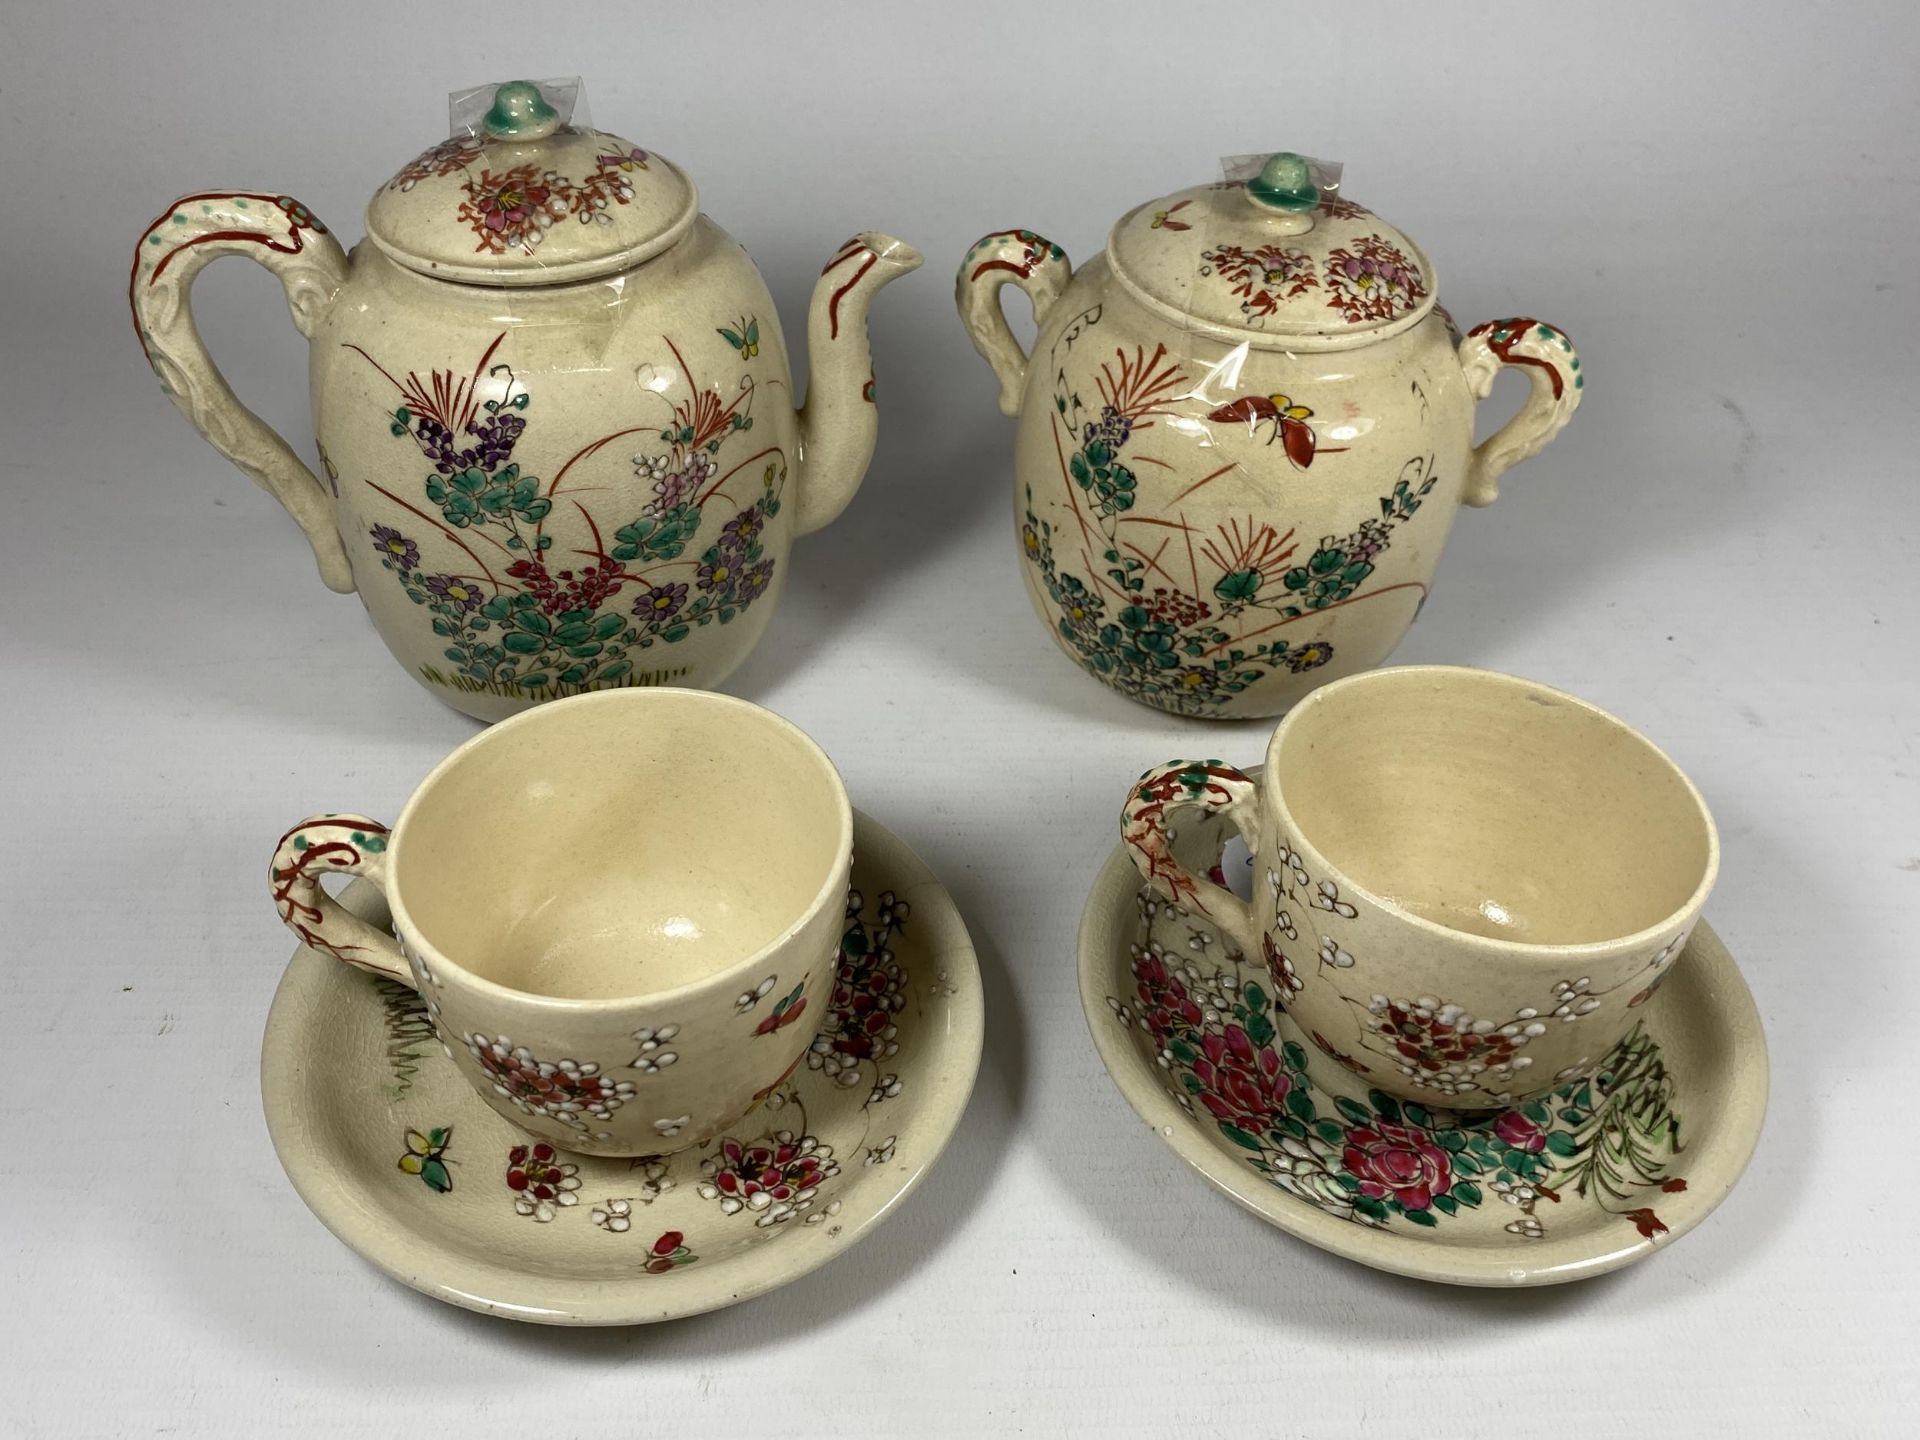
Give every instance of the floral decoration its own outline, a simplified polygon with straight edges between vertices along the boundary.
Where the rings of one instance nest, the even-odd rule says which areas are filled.
[[[565,1059],[544,1062],[503,1035],[489,1039],[477,1032],[464,1035],[468,1051],[491,1083],[492,1090],[524,1114],[554,1120],[573,1129],[587,1129],[589,1119],[607,1121],[634,1093],[632,1082],[615,1081],[601,1074],[598,1064]]]
[[[684,1234],[679,1231],[665,1231],[652,1244],[642,1268],[647,1274],[662,1274],[679,1267],[693,1263],[699,1259],[686,1244]]]
[[[547,698],[633,680],[636,652],[682,640],[699,626],[730,623],[771,589],[776,563],[766,552],[767,525],[780,510],[787,464],[777,447],[726,464],[732,439],[751,429],[756,381],[743,374],[727,399],[701,386],[673,340],[666,339],[686,381],[686,398],[669,402],[659,387],[640,392],[667,408],[664,422],[640,426],[652,442],[631,461],[650,498],[636,515],[601,518],[563,482],[575,465],[633,426],[585,444],[547,481],[523,468],[516,454],[526,437],[534,398],[499,357],[505,332],[488,346],[468,376],[445,370],[396,378],[360,351],[394,386],[401,401],[388,416],[391,434],[412,444],[431,467],[421,483],[427,509],[371,478],[367,486],[394,504],[395,516],[369,529],[374,556],[412,602],[426,610],[452,674],[430,665],[421,672],[430,682],[519,698]],[[422,562],[422,523],[447,542],[431,567]],[[758,490],[739,500],[729,490],[756,467]],[[489,204],[531,204],[501,191]],[[726,518],[709,533],[709,512],[718,506]]]
[[[1304,988],[1304,983],[1290,958],[1279,950],[1270,934],[1262,933],[1263,955],[1267,965],[1269,975],[1276,987],[1280,1003],[1283,1007],[1290,996],[1301,992]]]
[[[591,1210],[591,1219],[595,1225],[612,1233],[624,1233],[631,1228],[632,1202],[626,1198],[611,1198]]]
[[[1456,1002],[1429,994],[1406,999],[1374,992],[1363,1007],[1351,994],[1340,997],[1356,1012],[1363,1048],[1384,1058],[1400,1074],[1443,1099],[1470,1097],[1494,1104],[1506,1103],[1515,1080],[1534,1063],[1524,1048],[1554,1021],[1572,1024],[1600,1008],[1602,1000],[1585,976],[1556,982],[1544,1007],[1525,1007],[1506,1020],[1479,1019]],[[1296,942],[1300,934],[1288,905],[1302,905],[1343,921],[1357,918],[1358,908],[1342,896],[1338,882],[1326,876],[1314,881],[1305,859],[1285,833],[1275,833],[1273,864],[1266,877],[1276,919],[1263,936],[1263,955],[1277,1001],[1283,1008],[1306,987],[1303,976],[1274,935]],[[1316,937],[1319,973],[1355,970],[1361,964],[1333,930],[1322,928]],[[1370,1066],[1338,1051],[1317,1032],[1311,1038],[1325,1052],[1356,1073],[1371,1073]],[[1585,1056],[1556,1074],[1554,1082],[1563,1084],[1590,1072],[1593,1057]],[[1678,951],[1679,939],[1654,956],[1649,967],[1657,971]]]
[[[1429,292],[1420,270],[1401,250],[1374,232],[1328,252],[1324,277],[1329,294],[1328,307],[1340,311],[1348,323],[1389,320],[1414,310]]]
[[[633,175],[650,167],[648,153],[603,135],[604,147],[594,157],[593,169],[577,179],[529,161],[496,171],[487,164],[487,142],[447,141],[415,159],[389,182],[389,188],[408,190],[425,178],[463,173],[458,218],[476,233],[476,252],[502,254],[514,249],[531,256],[554,225],[569,218],[585,223],[610,223],[612,207],[630,205],[635,195]]]
[[[1217,715],[1234,697],[1275,672],[1299,675],[1331,662],[1335,647],[1324,638],[1288,639],[1280,630],[1359,596],[1397,528],[1411,520],[1437,482],[1430,455],[1408,459],[1392,492],[1353,531],[1306,546],[1293,530],[1250,514],[1217,524],[1211,535],[1188,527],[1179,514],[1138,514],[1140,447],[1164,419],[1183,413],[1192,383],[1162,346],[1116,350],[1091,379],[1098,405],[1084,398],[1056,350],[1055,426],[1061,452],[1061,479],[1073,524],[1062,531],[1040,516],[1029,488],[1020,541],[1035,583],[1054,608],[1056,640],[1092,674],[1129,697],[1180,714]],[[1205,409],[1207,418],[1266,431],[1294,469],[1306,470],[1320,454],[1311,404],[1296,395],[1246,396]],[[1061,343],[1084,334],[1099,318],[1089,315],[1068,328]]]
[[[629,1064],[629,1068],[652,1074],[672,1066],[679,1058],[677,1051],[668,1047],[678,1034],[681,1027],[676,1023],[637,1029],[632,1036],[640,1051]],[[661,1127],[656,1121],[656,1130]],[[680,1117],[683,1124],[686,1117]]]
[[[578,1205],[581,1182],[578,1163],[560,1161],[553,1146],[541,1142],[514,1146],[509,1152],[505,1183],[512,1195],[515,1213],[544,1224],[552,1221],[560,1209]]]
[[[1144,1033],[1178,1103],[1208,1120],[1251,1166],[1283,1190],[1330,1214],[1372,1227],[1433,1227],[1482,1206],[1490,1193],[1519,1212],[1502,1230],[1517,1240],[1538,1239],[1547,1232],[1539,1206],[1577,1194],[1631,1224],[1646,1239],[1665,1232],[1647,1197],[1686,1188],[1666,1171],[1681,1147],[1673,1084],[1656,1043],[1639,1024],[1604,1058],[1592,1076],[1563,1086],[1545,1099],[1491,1113],[1456,1114],[1369,1091],[1364,1102],[1315,1089],[1303,1047],[1280,1034],[1266,989],[1229,969],[1210,974],[1172,960],[1157,942],[1133,947],[1134,995],[1107,1001],[1121,1023]],[[1353,1070],[1366,1070],[1316,1035],[1315,1044]]]
[[[685,1225],[689,1207],[735,1221],[734,1241],[801,1220],[838,1235],[842,1201],[834,1188],[850,1155],[862,1169],[894,1163],[900,1141],[896,1126],[881,1128],[872,1112],[904,1093],[901,1074],[883,1065],[902,1051],[900,1020],[908,1004],[908,975],[894,948],[912,910],[890,890],[870,898],[850,890],[830,995],[810,1012],[824,1021],[817,1038],[755,1101],[781,1116],[779,1126],[751,1139],[729,1135],[674,1156],[643,1156],[627,1162],[578,1162],[548,1142],[528,1140],[508,1149],[504,1181],[516,1215],[544,1225],[577,1208],[582,1217],[566,1223],[594,1227],[618,1244],[639,1244],[643,1213],[676,1190],[676,1180],[692,1194],[656,1213]],[[595,1065],[569,1060],[544,1062],[507,1038],[469,1034],[466,1045],[502,1094],[524,1111],[580,1126],[631,1101],[645,1080],[609,1083]],[[407,1131],[398,1168],[441,1194],[452,1188],[451,1126]],[[767,1010],[761,1024],[780,1016],[779,1029],[795,1023],[806,997],[796,985],[770,1009],[764,1003],[783,991],[776,977],[768,975],[734,999],[735,1013]],[[653,1074],[675,1062],[680,1026],[667,1023],[633,1032],[639,1051],[631,1066]],[[661,1274],[698,1260],[681,1230],[668,1230],[647,1246],[638,1262],[648,1274]],[[829,1080],[837,1091],[865,1085],[853,1110],[836,1105],[831,1142],[808,1123],[808,1100]],[[665,1140],[680,1134],[691,1121],[687,1114],[656,1117],[651,1128]],[[790,1084],[803,1058],[824,1080]],[[933,993],[953,993],[944,976]]]
[[[1446,1097],[1468,1095],[1481,1090],[1498,1093],[1533,1063],[1523,1047],[1547,1029],[1532,1010],[1524,1010],[1514,1019],[1500,1024],[1475,1018],[1459,1006],[1427,995],[1409,1001],[1375,994],[1370,1001],[1371,1034],[1385,1044],[1384,1052],[1401,1074]]]
[[[609,1198],[591,1210],[592,1223],[612,1233],[626,1233],[631,1227],[635,1206],[649,1206],[676,1186],[665,1161],[641,1156],[630,1162],[631,1169],[640,1173],[640,1181],[633,1195]]]
[[[1219,276],[1240,299],[1240,310],[1249,323],[1257,327],[1279,310],[1283,301],[1320,288],[1313,257],[1303,250],[1268,243],[1250,251],[1239,245],[1221,245],[1202,252],[1201,277]]]
[[[767,975],[759,984],[737,996],[734,1003],[736,1011],[744,1013],[753,1009],[777,984],[777,975]]]
[[[410,191],[422,180],[448,176],[466,170],[480,159],[484,151],[483,144],[477,139],[465,136],[456,136],[433,146],[409,162],[388,182],[386,188],[391,190]]]
[[[701,1197],[717,1201],[723,1214],[752,1213],[758,1226],[769,1227],[783,1223],[812,1207],[820,1185],[841,1173],[831,1148],[812,1135],[780,1130],[749,1144],[730,1138],[722,1140],[719,1154],[703,1162],[702,1171],[708,1178],[699,1185]]]
[[[899,1050],[897,1018],[905,1003],[905,973],[892,948],[892,942],[911,914],[911,907],[889,890],[878,895],[873,922],[863,921],[864,897],[854,889],[848,893],[845,928],[838,949],[835,974],[824,1023],[807,1052],[807,1064],[846,1086],[858,1084],[869,1069],[877,1071],[878,1063],[894,1056]],[[897,1075],[876,1084],[870,1104],[899,1094]]]

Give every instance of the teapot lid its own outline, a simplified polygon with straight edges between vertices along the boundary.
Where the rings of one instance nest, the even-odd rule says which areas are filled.
[[[1275,348],[1314,349],[1339,348],[1384,337],[1415,325],[1435,304],[1435,277],[1428,258],[1410,239],[1367,209],[1338,196],[1339,169],[1282,151],[1228,170],[1231,178],[1152,200],[1123,216],[1111,231],[1106,252],[1115,277],[1146,307],[1183,326]]]
[[[622,138],[571,123],[577,86],[519,80],[475,91],[487,108],[407,164],[372,197],[365,214],[368,239],[399,264],[437,278],[501,286],[530,286],[579,280],[626,269],[670,247],[686,232],[699,212],[696,188],[678,167]]]

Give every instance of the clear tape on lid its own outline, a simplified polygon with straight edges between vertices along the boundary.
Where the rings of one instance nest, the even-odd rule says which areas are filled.
[[[449,136],[407,163],[370,201],[366,218],[369,239],[402,265],[435,278],[501,287],[567,284],[619,274],[675,245],[698,220],[698,196],[690,179],[667,159],[591,126],[584,88],[578,77],[491,82],[448,95]]]
[[[1275,152],[1268,151],[1220,157],[1221,180],[1237,184],[1256,180]],[[1324,160],[1302,154],[1298,158],[1304,162],[1310,179],[1322,199],[1338,198],[1344,167],[1343,162]]]
[[[493,108],[502,82],[496,80],[472,88],[448,93],[449,139],[478,138],[486,133],[485,118]],[[581,128],[593,128],[583,80],[577,75],[533,81],[541,99],[557,113],[559,124]]]
[[[1194,289],[1188,289],[1182,312],[1184,358],[1195,368],[1189,396],[1206,406],[1205,421],[1189,417],[1181,425],[1204,445],[1211,444],[1212,426],[1232,425],[1279,443],[1297,469],[1311,464],[1316,434],[1305,422],[1312,412],[1283,395],[1241,394],[1241,375],[1252,351],[1252,341],[1231,342],[1219,336],[1217,323],[1195,317],[1193,305]],[[1206,190],[1204,225],[1218,217],[1238,220],[1252,201],[1250,190],[1257,187],[1277,152],[1266,151],[1220,157],[1218,182]],[[1344,169],[1343,162],[1298,155],[1305,173],[1295,178],[1301,193],[1287,207],[1309,212],[1318,202],[1337,198]],[[1238,228],[1231,221],[1222,229]],[[1258,261],[1257,251],[1246,258]],[[1288,213],[1276,207],[1275,216]]]

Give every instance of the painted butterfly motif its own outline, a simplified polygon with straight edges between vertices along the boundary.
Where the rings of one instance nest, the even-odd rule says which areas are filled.
[[[747,317],[735,322],[735,327],[720,327],[718,333],[745,359],[755,358],[759,352],[759,334],[757,318]]]
[[[1185,231],[1193,228],[1189,222],[1171,218],[1191,203],[1191,199],[1184,199],[1167,209],[1156,211],[1151,219],[1150,228],[1157,229],[1163,228],[1175,231]]]
[[[1296,404],[1283,393],[1268,396],[1247,396],[1215,409],[1208,414],[1209,420],[1246,423],[1257,432],[1260,426],[1271,423],[1274,428],[1267,441],[1280,440],[1291,463],[1303,470],[1311,467],[1316,449],[1316,435],[1306,421],[1315,413],[1308,407]]]
[[[424,1133],[410,1129],[405,1132],[407,1153],[399,1158],[396,1166],[403,1172],[418,1176],[435,1193],[448,1193],[452,1188],[452,1181],[445,1154],[452,1137],[452,1127],[435,1127]]]

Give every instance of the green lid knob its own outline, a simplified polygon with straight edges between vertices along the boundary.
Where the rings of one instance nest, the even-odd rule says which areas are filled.
[[[1269,207],[1290,212],[1301,212],[1313,210],[1319,203],[1319,191],[1312,181],[1307,161],[1294,152],[1278,152],[1268,158],[1258,175],[1246,182],[1247,194],[1256,201]]]
[[[493,105],[483,119],[483,127],[489,136],[500,139],[536,140],[544,138],[560,128],[560,115],[542,96],[537,85],[531,81],[517,80],[500,85],[496,91]]]

